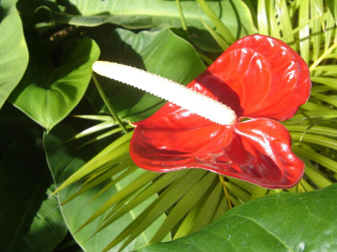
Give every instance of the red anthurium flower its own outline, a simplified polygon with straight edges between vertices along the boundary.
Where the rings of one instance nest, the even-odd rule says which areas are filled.
[[[220,125],[169,102],[165,105],[151,117],[137,123],[131,143],[130,152],[133,159],[138,166],[145,169],[158,172],[165,172],[187,168],[202,168],[221,174],[238,178],[268,188],[288,188],[294,186],[300,179],[304,171],[304,163],[292,153],[290,135],[283,125],[278,122],[292,117],[296,112],[299,106],[305,103],[309,97],[311,86],[308,67],[299,55],[283,42],[273,38],[260,35],[253,35],[242,38],[231,46],[204,72],[189,84],[189,88],[221,102],[234,110],[238,119],[233,125]]]

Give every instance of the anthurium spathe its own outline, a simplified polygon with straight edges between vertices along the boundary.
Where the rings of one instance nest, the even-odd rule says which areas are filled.
[[[308,67],[301,57],[285,43],[276,39],[260,35],[252,35],[241,39],[229,47],[208,69],[190,83],[187,87],[223,104],[237,115],[231,119],[228,124],[222,124],[199,115],[192,110],[176,103],[169,102],[148,119],[135,123],[136,127],[131,141],[130,152],[132,158],[139,167],[156,172],[167,172],[187,168],[202,168],[221,174],[234,177],[269,188],[288,188],[294,186],[302,177],[304,170],[304,163],[292,153],[290,135],[283,125],[278,122],[292,117],[296,112],[299,106],[305,103],[309,97],[311,86]],[[223,117],[230,113],[216,113],[210,108],[208,112],[213,117]],[[203,103],[199,102],[198,106],[203,108]]]

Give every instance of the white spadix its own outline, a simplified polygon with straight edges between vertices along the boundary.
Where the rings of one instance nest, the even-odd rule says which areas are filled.
[[[215,123],[222,125],[233,125],[236,121],[236,114],[231,108],[219,102],[204,95],[172,81],[136,68],[111,62],[98,61],[93,64],[93,70],[97,73],[101,75],[138,88],[184,108]]]

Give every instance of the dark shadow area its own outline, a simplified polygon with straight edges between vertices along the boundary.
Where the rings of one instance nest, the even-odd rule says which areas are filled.
[[[39,131],[41,135],[44,129],[33,121],[20,111],[11,104],[9,102],[5,102],[0,111],[0,162],[4,155],[6,150],[12,143],[20,138],[25,133],[27,129],[33,129]]]
[[[66,236],[62,242],[52,251],[55,252],[84,252],[74,239],[71,233],[69,231]]]
[[[206,89],[210,92],[222,103],[228,106],[235,111],[236,114],[238,118],[243,115],[244,110],[241,106],[240,103],[240,99],[238,95],[224,82],[217,77],[213,75],[207,70],[206,71],[196,78],[197,83],[199,83]]]
[[[8,147],[2,159],[0,167],[0,200],[1,204],[0,211],[0,230],[2,242],[1,248],[4,251],[25,251],[27,244],[27,233],[31,237],[35,233],[41,231],[41,229],[32,230],[31,227],[34,220],[43,218],[46,216],[40,216],[37,219],[37,214],[42,204],[48,198],[47,190],[52,183],[52,181],[40,140],[40,133],[34,130],[28,130],[17,140],[12,142]],[[39,237],[45,236],[42,232]]]
[[[56,2],[43,0],[19,0],[16,5],[24,26],[30,25],[38,20],[39,18],[42,22],[41,18],[39,14],[37,14],[37,9],[42,6],[45,6],[50,9],[56,11],[60,11],[58,6]],[[49,20],[47,16],[45,16],[45,20]]]
[[[56,0],[56,2],[60,5],[62,5],[66,7],[66,11],[65,12],[70,14],[77,15],[81,15],[80,11],[78,10],[76,6],[72,4],[67,0]]]
[[[188,32],[190,36],[190,40],[192,41],[194,45],[203,50],[215,53],[221,53],[224,51],[223,50],[207,30],[202,30],[195,27],[188,26]]]
[[[0,4],[0,23],[6,16],[7,14],[7,10],[6,12]]]

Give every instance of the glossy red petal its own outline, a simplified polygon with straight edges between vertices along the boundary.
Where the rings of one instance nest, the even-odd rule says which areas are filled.
[[[155,114],[149,118],[138,123],[131,141],[130,150],[130,154],[135,163],[140,167],[146,169],[159,172],[165,172],[195,166],[204,162],[212,162],[213,154],[219,149],[229,144],[232,139],[233,131],[231,127],[221,126],[170,103],[167,103]]]
[[[296,112],[299,106],[306,102],[310,94],[311,86],[309,70],[303,59],[285,43],[277,39],[260,35],[250,35],[239,40],[232,45],[203,73],[190,83],[189,87],[214,98],[229,106],[236,112],[238,117],[242,116],[254,118],[261,117],[266,117],[281,121],[292,117]]]
[[[288,131],[283,125],[275,121],[267,119],[256,119],[237,124],[234,129],[235,133],[235,137],[229,146],[226,147],[226,153],[231,159],[232,164],[228,165],[229,170],[223,173],[232,176],[257,184],[263,187],[272,188],[289,188],[294,186],[301,178],[304,172],[304,162],[295,156],[291,149],[291,139]]]
[[[299,181],[303,174],[304,170],[304,163],[293,154],[291,150],[291,140],[288,132],[280,123],[267,119],[257,119],[241,123],[231,127],[219,127],[216,125],[210,125],[204,128],[196,128],[191,131],[170,129],[163,127],[159,129],[149,128],[143,124],[139,124],[136,129],[132,141],[130,151],[132,158],[139,167],[150,170],[160,172],[165,172],[187,168],[201,168],[216,172],[221,174],[238,178],[268,188],[289,188],[295,185]],[[207,134],[214,134],[215,137],[211,138]]]

